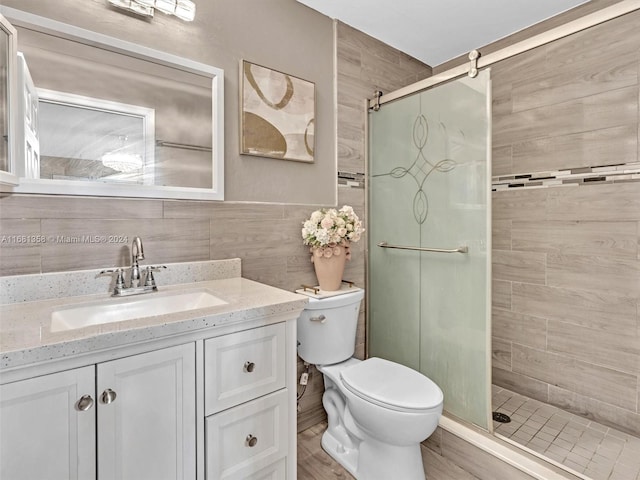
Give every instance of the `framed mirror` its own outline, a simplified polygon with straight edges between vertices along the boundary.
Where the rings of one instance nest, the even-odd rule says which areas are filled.
[[[17,66],[16,31],[4,16],[0,15],[0,136],[0,184],[15,185],[19,182],[16,173],[15,158],[16,124],[14,123],[17,116],[16,112]]]
[[[36,166],[25,152],[18,153],[19,185],[9,191],[23,193],[224,200],[224,113],[223,70],[210,66],[7,7],[0,7],[1,11],[17,29],[19,56],[23,57],[22,82],[22,104],[35,103],[30,109],[33,118],[37,113],[36,145],[28,151],[38,151]]]

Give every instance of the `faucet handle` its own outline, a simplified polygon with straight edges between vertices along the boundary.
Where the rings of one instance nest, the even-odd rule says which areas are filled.
[[[113,291],[117,292],[125,287],[124,275],[122,268],[118,268],[114,269],[108,269],[100,271],[99,275],[111,274],[115,273],[117,275],[116,279],[115,290]]]
[[[158,271],[162,269],[166,269],[167,267],[163,265],[157,265],[155,266],[146,266],[145,269],[146,270],[145,281],[144,286],[146,287],[150,286],[151,287],[156,288],[156,285],[155,280],[153,275],[153,271]]]

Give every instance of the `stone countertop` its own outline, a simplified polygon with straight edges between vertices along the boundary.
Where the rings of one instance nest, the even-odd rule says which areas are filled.
[[[67,357],[104,349],[151,340],[213,327],[248,321],[277,314],[298,313],[303,309],[308,301],[307,297],[239,277],[159,287],[160,291],[128,298],[142,298],[153,295],[206,289],[212,294],[228,303],[205,308],[85,327],[71,330],[51,332],[51,315],[56,310],[98,302],[123,301],[108,294],[97,294],[1,305],[0,310],[0,370],[23,366]]]

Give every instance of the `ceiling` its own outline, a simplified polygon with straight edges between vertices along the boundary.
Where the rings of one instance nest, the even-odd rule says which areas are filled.
[[[446,61],[488,44],[501,38],[586,2],[585,0],[379,0],[296,0],[301,3],[353,27],[434,67]]]

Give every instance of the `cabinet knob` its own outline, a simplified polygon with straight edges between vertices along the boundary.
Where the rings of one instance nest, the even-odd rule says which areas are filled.
[[[248,373],[250,373],[254,371],[255,367],[255,364],[256,363],[247,361],[244,365],[244,371]]]
[[[246,446],[250,447],[254,447],[257,443],[258,441],[257,437],[254,437],[254,436],[250,434],[246,437],[245,442]]]
[[[116,400],[117,395],[116,392],[108,388],[104,390],[100,398],[101,402],[104,404],[109,404]]]
[[[76,404],[77,409],[80,411],[86,411],[90,409],[93,405],[94,401],[91,395],[83,395],[78,401]]]

